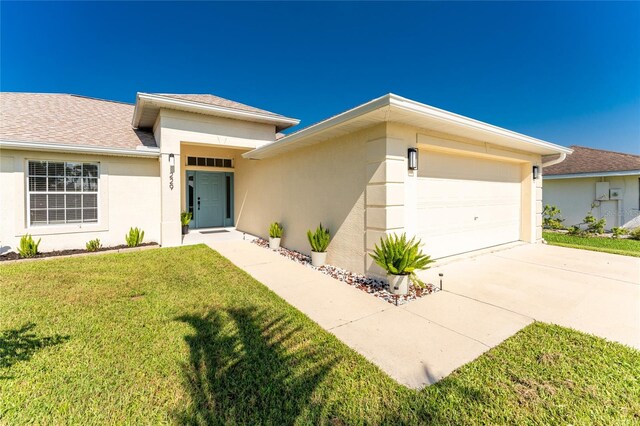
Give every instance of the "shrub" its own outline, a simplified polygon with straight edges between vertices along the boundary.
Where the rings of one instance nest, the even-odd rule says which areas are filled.
[[[611,231],[612,231],[612,238],[616,239],[622,236],[627,234],[629,232],[623,227],[613,227]]]
[[[279,222],[275,222],[270,225],[269,232],[269,236],[272,238],[281,238],[283,234],[284,229],[281,224],[277,223]]]
[[[396,235],[391,235],[386,239],[381,239],[379,247],[376,243],[374,251],[370,255],[379,266],[386,270],[389,274],[400,275],[410,275],[414,276],[416,270],[421,270],[428,269],[428,265],[434,262],[429,256],[421,252],[420,247],[420,240],[416,241],[415,237],[408,241],[405,232],[399,237]]]
[[[182,226],[186,226],[189,225],[189,224],[192,219],[192,214],[191,212],[183,211],[182,213],[181,211],[180,218],[181,224]]]
[[[28,258],[36,256],[39,252],[38,251],[38,247],[42,239],[39,239],[36,243],[30,234],[27,234],[21,237],[20,242],[18,249],[19,255],[24,258]]]
[[[561,223],[565,220],[561,218],[561,211],[554,205],[550,205],[546,204],[543,210],[543,227],[547,229],[563,229],[564,227]]]
[[[606,220],[604,218],[597,220],[593,215],[590,210],[584,219],[584,222],[587,226],[586,232],[590,234],[600,234],[604,233],[604,228],[606,224]]]
[[[98,238],[91,240],[86,243],[86,250],[90,252],[94,252],[101,248],[103,246]]]
[[[326,252],[327,249],[330,242],[330,231],[322,226],[321,223],[314,233],[310,232],[312,231],[308,229],[307,236],[313,252]]]
[[[638,227],[629,232],[629,238],[635,240],[640,240],[640,227]]]
[[[144,231],[139,229],[137,227],[135,228],[130,228],[129,234],[125,235],[126,242],[128,247],[135,247],[139,246],[142,242],[144,237]]]
[[[584,233],[583,232],[578,225],[574,225],[568,228],[568,235],[576,236],[580,236]]]

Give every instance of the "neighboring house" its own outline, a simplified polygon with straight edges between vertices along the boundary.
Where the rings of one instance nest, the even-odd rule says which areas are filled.
[[[121,245],[130,226],[145,229],[145,239],[166,246],[181,245],[180,211],[194,212],[191,228],[234,226],[239,230],[266,237],[269,223],[279,221],[285,226],[284,246],[309,254],[306,232],[321,222],[333,232],[327,262],[360,273],[381,273],[367,254],[384,235],[406,232],[422,239],[427,253],[439,258],[516,241],[535,242],[541,240],[542,179],[536,177],[544,155],[565,154],[572,150],[389,94],[283,137],[280,132],[297,124],[297,120],[210,95],[138,94],[134,105],[63,94],[2,93],[0,99],[0,221],[0,242],[4,251],[13,250],[26,232],[42,240],[41,251],[85,246],[87,239],[100,238],[104,245]]]
[[[574,152],[561,163],[545,167],[543,171],[544,185],[544,204],[556,205],[561,211],[565,226],[579,225],[590,210],[597,219],[606,218],[606,229],[623,226],[630,229],[640,226],[640,155],[627,154],[578,146],[571,146]]]

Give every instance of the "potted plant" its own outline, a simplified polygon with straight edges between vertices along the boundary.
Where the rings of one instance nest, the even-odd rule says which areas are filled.
[[[423,254],[420,250],[420,240],[416,241],[415,237],[408,241],[405,232],[400,237],[393,235],[388,236],[386,240],[383,238],[380,242],[380,246],[376,245],[374,251],[371,256],[378,265],[387,271],[390,292],[397,295],[407,295],[410,281],[417,285],[422,284],[415,275],[415,271],[427,269],[429,264],[435,262],[427,255]]]
[[[311,257],[313,267],[320,267],[324,265],[326,261],[327,250],[330,240],[330,231],[320,224],[314,234],[309,229],[307,233],[308,239],[312,249]]]
[[[189,224],[192,219],[192,212],[182,211],[180,217],[182,228],[182,235],[184,235],[188,234],[189,230]]]
[[[269,232],[269,248],[273,250],[279,249],[284,229],[280,223],[275,222],[270,225]]]

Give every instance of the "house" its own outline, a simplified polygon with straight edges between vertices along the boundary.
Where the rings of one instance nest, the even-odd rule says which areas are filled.
[[[380,274],[367,254],[386,234],[406,232],[422,239],[425,251],[436,259],[516,241],[535,243],[541,239],[542,181],[538,176],[543,157],[571,153],[569,149],[390,94],[378,98],[330,118],[282,137],[279,133],[298,124],[298,120],[210,95],[188,95],[137,93],[135,105],[64,94],[1,93],[0,128],[0,241],[4,251],[13,250],[26,232],[42,239],[41,251],[82,247],[89,239],[100,238],[105,246],[122,244],[130,226],[143,228],[147,239],[165,246],[181,245],[180,211],[194,212],[190,228],[232,227],[265,238],[270,222],[279,221],[286,227],[282,245],[309,254],[305,232],[321,223],[333,232],[327,262],[358,273]]]
[[[544,167],[543,173],[544,183],[544,204],[555,205],[561,210],[561,215],[565,220],[563,224],[569,226],[580,224],[589,210],[597,219],[606,218],[606,230],[615,227],[624,227],[630,229],[640,226],[640,155],[635,155],[571,145],[573,153],[561,163]]]

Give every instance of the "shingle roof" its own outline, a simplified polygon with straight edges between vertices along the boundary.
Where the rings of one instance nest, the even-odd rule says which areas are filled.
[[[596,149],[578,146],[571,146],[574,152],[571,154],[561,163],[544,168],[543,175],[556,175],[605,172],[620,171],[640,170],[640,155],[636,155]]]
[[[63,94],[11,93],[3,91],[0,95],[0,140],[50,143],[134,149],[140,147],[155,147],[156,143],[152,132],[132,129],[131,122],[134,106],[130,104],[84,97],[75,95]]]
[[[257,108],[234,101],[209,94],[173,94],[157,93],[154,95],[169,97],[171,98],[189,101],[196,102],[208,105],[212,105],[244,111],[259,113],[272,116],[274,117],[285,118],[284,116],[265,110]]]

